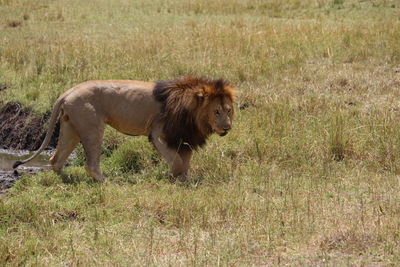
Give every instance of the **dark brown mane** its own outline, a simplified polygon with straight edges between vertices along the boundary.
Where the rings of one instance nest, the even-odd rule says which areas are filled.
[[[208,101],[213,98],[218,97],[229,97],[233,102],[234,92],[227,82],[221,79],[215,80],[209,80],[202,78],[188,77],[183,78],[170,81],[161,81],[157,83],[154,89],[153,94],[156,100],[162,103],[161,115],[161,119],[164,123],[163,130],[168,146],[178,150],[186,150],[195,149],[204,145],[208,136],[212,133],[211,127],[208,123],[207,113],[203,106],[204,101]]]

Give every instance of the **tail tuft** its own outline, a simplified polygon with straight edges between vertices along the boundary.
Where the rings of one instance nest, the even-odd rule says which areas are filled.
[[[24,164],[20,161],[16,161],[13,165],[13,167],[12,165],[13,169],[16,169],[19,165]]]

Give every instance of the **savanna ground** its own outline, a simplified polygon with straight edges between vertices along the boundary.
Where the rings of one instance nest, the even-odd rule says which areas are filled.
[[[0,82],[5,89],[0,92],[1,102],[17,101],[34,109],[38,115],[47,112],[59,94],[77,83],[91,79],[121,79],[156,80],[171,79],[188,73],[225,78],[237,86],[240,92],[234,129],[224,138],[213,136],[206,147],[195,153],[189,184],[170,181],[166,164],[158,158],[145,138],[126,137],[108,128],[105,138],[102,166],[108,181],[104,184],[93,183],[85,174],[81,149],[62,177],[47,170],[32,177],[24,177],[0,199],[0,263],[8,265],[203,265],[398,265],[400,261],[400,8],[399,1],[379,0],[366,1],[356,0],[266,0],[124,1],[0,0]]]

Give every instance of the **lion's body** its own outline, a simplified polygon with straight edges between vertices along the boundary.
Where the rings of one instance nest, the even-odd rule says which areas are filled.
[[[53,170],[57,172],[61,171],[66,160],[78,143],[82,143],[86,158],[86,168],[89,174],[98,181],[104,181],[99,165],[102,139],[105,125],[109,125],[121,132],[130,135],[143,135],[148,137],[155,147],[170,165],[173,175],[186,179],[192,152],[196,148],[205,144],[207,138],[213,131],[224,136],[231,127],[233,91],[223,80],[211,81],[188,77],[174,81],[157,83],[126,80],[87,81],[67,90],[55,103],[47,135],[40,149],[30,158],[24,161],[15,163],[14,167],[25,163],[33,158],[47,146],[57,118],[60,118],[60,134],[55,154],[50,160]]]
[[[83,83],[67,91],[64,98],[63,108],[64,114],[70,118],[73,124],[78,123],[72,120],[86,121],[80,130],[88,133],[93,131],[91,122],[101,121],[111,126],[120,132],[131,135],[143,135],[148,136],[150,133],[152,121],[160,112],[161,104],[153,98],[153,89],[156,83],[125,80],[121,81],[117,80],[110,80],[108,81],[91,81]]]

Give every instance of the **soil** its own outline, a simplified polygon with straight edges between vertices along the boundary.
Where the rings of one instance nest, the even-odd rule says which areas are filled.
[[[36,168],[28,167],[24,167],[23,169],[16,171],[17,170],[12,171],[8,170],[1,170],[0,168],[0,195],[1,195],[7,192],[7,189],[11,188],[15,183],[15,182],[19,180],[23,174],[33,175],[34,174],[44,169],[45,168],[35,167]]]
[[[13,173],[8,171],[4,171],[0,170],[0,194],[4,193],[6,189],[10,188],[15,182],[17,179],[18,181],[18,176],[13,174]]]
[[[9,102],[2,105],[0,104],[0,149],[31,150],[29,151],[37,150],[40,146],[45,137],[47,130],[47,123],[50,116],[50,112],[41,116],[36,115],[32,110],[24,107],[20,103],[14,102]],[[13,171],[11,165],[7,167],[0,164],[0,194],[6,192],[6,189],[12,186],[19,178],[21,173],[35,173],[43,168],[38,167],[24,166],[17,171]],[[59,131],[59,122],[57,124],[48,148],[50,149],[55,147],[57,142]],[[0,91],[8,88],[4,85],[0,84]]]
[[[47,128],[47,123],[50,113],[46,113],[45,115],[41,116],[36,115],[31,109],[25,108],[19,103],[15,102],[9,102],[4,105],[0,106],[0,148],[6,149],[35,150],[39,148],[46,134]],[[57,142],[59,130],[59,123],[57,123],[56,128],[54,132],[48,148],[54,148]]]

